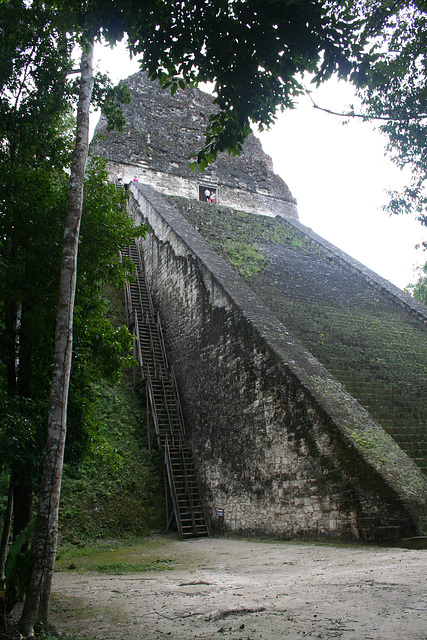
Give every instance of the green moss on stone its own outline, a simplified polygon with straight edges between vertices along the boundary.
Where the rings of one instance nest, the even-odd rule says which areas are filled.
[[[268,263],[264,258],[262,252],[251,245],[243,242],[235,241],[229,241],[225,242],[223,250],[227,260],[235,269],[238,274],[243,277],[254,275],[264,268]]]
[[[171,202],[266,304],[276,316],[368,411],[419,466],[427,472],[427,331],[426,326],[378,288],[371,285],[365,277],[346,267],[339,259],[320,248],[300,231],[281,220],[252,214],[180,198],[170,198]]]

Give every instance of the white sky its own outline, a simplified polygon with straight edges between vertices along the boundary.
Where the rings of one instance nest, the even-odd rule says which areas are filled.
[[[427,253],[415,249],[416,244],[427,239],[427,231],[420,223],[405,216],[389,216],[380,209],[387,201],[386,188],[397,188],[404,184],[402,173],[388,161],[384,154],[386,139],[373,129],[372,125],[355,119],[345,126],[341,119],[314,109],[309,99],[303,98],[296,109],[280,115],[272,130],[259,135],[265,152],[272,157],[275,172],[282,177],[297,200],[300,221],[331,242],[382,276],[402,288],[418,278],[413,272],[414,266],[427,262]],[[114,82],[127,77],[139,69],[137,60],[130,61],[124,48],[97,47],[96,56],[99,70],[109,73]],[[315,91],[314,98],[317,105],[340,111],[354,101],[351,88],[344,82],[331,81]]]

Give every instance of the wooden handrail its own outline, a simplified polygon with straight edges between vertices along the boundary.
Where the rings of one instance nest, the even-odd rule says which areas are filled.
[[[133,325],[132,329],[135,337],[136,358],[142,374],[142,379],[146,380],[147,395],[151,409],[152,420],[157,439],[159,450],[163,451],[167,477],[179,534],[183,536],[183,528],[171,454],[171,446],[178,457],[178,463],[183,482],[183,495],[185,495],[186,513],[189,512],[194,533],[198,532],[195,513],[201,509],[205,522],[205,531],[209,532],[209,525],[202,497],[202,487],[199,475],[192,460],[189,468],[186,458],[186,452],[190,451],[187,444],[183,415],[174,369],[169,366],[165,343],[159,314],[155,310],[144,270],[140,248],[136,244],[128,253],[136,265],[135,278],[136,290],[128,285],[125,287],[127,318]],[[194,486],[190,487],[189,472],[195,473],[198,496],[197,507],[195,503]],[[161,405],[157,403],[156,395],[161,398]],[[143,298],[146,302],[144,309]]]
[[[172,500],[177,525],[179,534],[182,539],[183,536],[182,523],[179,514],[179,508],[177,495],[175,481],[171,462],[170,453],[169,443],[167,437],[165,439],[164,456],[165,466],[167,471]]]

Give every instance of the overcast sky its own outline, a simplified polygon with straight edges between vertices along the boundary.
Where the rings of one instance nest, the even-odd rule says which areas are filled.
[[[427,254],[415,249],[416,244],[427,239],[427,232],[419,223],[406,217],[389,216],[380,209],[387,201],[386,190],[404,184],[403,174],[386,159],[384,150],[386,141],[370,124],[355,120],[346,124],[339,118],[314,109],[309,98],[300,101],[297,109],[280,115],[272,130],[260,135],[264,151],[272,157],[275,172],[287,183],[297,201],[300,221],[331,242],[402,289],[417,278],[413,272],[414,266],[427,261]],[[96,53],[98,68],[110,74],[114,82],[127,77],[138,70],[138,60],[130,61],[124,48],[113,50],[98,46]],[[344,82],[332,81],[315,91],[314,98],[318,105],[339,111],[355,101],[350,87]]]

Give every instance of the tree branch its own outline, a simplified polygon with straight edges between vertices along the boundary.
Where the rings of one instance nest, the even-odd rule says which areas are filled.
[[[427,117],[427,113],[420,114],[416,115],[409,115],[404,117],[378,116],[356,113],[354,111],[344,112],[339,112],[317,105],[314,101],[310,93],[307,92],[312,103],[313,108],[335,116],[346,118],[358,118],[367,121],[380,120],[382,121],[395,122],[411,120],[421,120]]]

